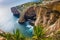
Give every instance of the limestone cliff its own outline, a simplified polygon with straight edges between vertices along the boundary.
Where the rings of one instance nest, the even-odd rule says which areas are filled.
[[[30,21],[30,23],[34,24],[36,27],[37,25],[42,25],[46,29],[46,33],[49,34],[58,30],[58,29],[60,29],[60,1],[58,0],[57,1],[49,1],[49,2],[48,1],[44,1],[42,2],[43,3],[38,5],[38,4],[35,3],[33,4],[30,3],[29,5],[27,4],[27,6],[26,5],[17,6],[18,11],[20,12],[20,18],[19,18],[19,23],[24,23],[25,21]],[[31,5],[30,4],[31,4]],[[29,5],[30,5],[30,6]],[[32,5],[32,6],[31,5]]]
[[[37,15],[36,13],[37,17],[35,18],[37,18],[35,22],[35,26],[40,25],[42,25],[45,29],[47,34],[49,34],[55,32],[59,29],[60,29],[60,1],[51,1],[50,3],[46,4],[41,4],[40,7],[38,7],[35,9],[39,11],[36,11]]]

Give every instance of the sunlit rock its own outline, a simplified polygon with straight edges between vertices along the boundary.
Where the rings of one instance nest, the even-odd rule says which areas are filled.
[[[0,37],[0,40],[6,40],[6,38],[2,37]]]
[[[30,5],[32,4],[27,5],[29,4],[22,6],[23,7],[19,6],[18,7],[18,11],[20,12],[21,10],[19,21],[18,22],[20,23],[24,23],[26,21],[30,21],[31,24],[34,24],[34,26],[42,25],[45,29],[47,34],[49,34],[59,29],[60,29],[60,1],[58,0],[57,1],[55,0],[51,1],[47,2],[49,1],[43,1],[42,4],[37,5],[29,6]]]

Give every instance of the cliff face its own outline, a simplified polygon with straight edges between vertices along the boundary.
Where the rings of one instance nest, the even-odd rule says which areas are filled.
[[[37,18],[35,22],[35,26],[40,25],[40,24],[44,27],[45,27],[47,35],[48,34],[55,32],[60,29],[60,1],[54,1],[56,2],[52,2],[51,4],[42,5],[41,7],[37,7],[36,11],[37,10],[38,10],[37,13]],[[42,6],[43,6],[43,7],[42,8]]]
[[[27,5],[28,6],[24,5],[23,8],[21,4],[21,6],[17,6],[19,7],[17,8],[20,13],[20,17],[18,22],[20,23],[24,23],[26,21],[31,21],[29,22],[35,25],[35,26],[40,25],[41,25],[46,29],[46,33],[49,34],[56,31],[56,30],[60,29],[60,1],[48,1],[50,2],[45,2],[44,4],[44,2],[38,6],[34,4],[35,5],[31,6]],[[22,9],[21,10],[21,8],[22,8]],[[23,10],[23,11],[22,12],[22,10]]]
[[[45,13],[43,14],[44,16],[46,15],[50,16],[51,14],[52,18],[50,17],[52,19],[55,17],[55,18],[57,18],[55,17],[57,15],[58,16],[59,15],[60,16],[60,1],[54,2],[52,4],[48,4],[44,6],[45,8],[41,8],[40,10],[41,10],[41,12],[39,14],[41,14],[42,11],[45,11]],[[46,14],[44,15],[44,14]]]
[[[42,25],[44,25],[44,26],[49,26],[53,24],[56,22],[60,15],[60,9],[59,9],[60,7],[57,7],[60,6],[60,4],[56,4],[56,8],[54,4],[53,8],[39,7],[39,8],[37,7],[37,9],[36,10],[38,10],[36,15],[37,15],[37,19],[35,23],[35,25],[40,24],[42,22]],[[39,19],[41,19],[39,20]],[[49,6],[50,7],[50,6]],[[41,20],[41,21],[40,20]],[[37,22],[38,21],[38,22]],[[40,22],[39,22],[40,21]]]
[[[45,27],[46,31],[47,34],[53,33],[51,33],[57,31],[58,29],[60,29],[60,1],[53,1],[47,4],[43,4],[39,6],[34,6],[27,9],[27,11],[25,12],[24,17],[25,20],[29,20],[29,21],[32,20],[32,22],[34,22],[34,24],[36,27],[37,25],[42,25],[43,27]],[[33,19],[35,18],[36,20],[32,20]],[[30,23],[32,23],[30,22]],[[50,4],[51,3],[51,4]]]
[[[54,0],[53,2],[49,2],[51,3],[50,6],[48,2],[48,4],[44,4],[46,5],[42,4],[42,5],[29,7],[24,13],[23,17],[21,17],[21,19],[25,19],[26,21],[31,20],[35,22],[34,26],[35,24],[35,26],[40,25],[44,25],[42,26],[47,27],[53,25],[60,17],[59,18],[60,14],[60,1],[56,1],[56,3]],[[21,23],[21,20],[20,21]]]

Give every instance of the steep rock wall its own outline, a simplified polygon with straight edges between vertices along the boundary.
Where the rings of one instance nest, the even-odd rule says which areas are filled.
[[[35,26],[40,25],[41,25],[46,29],[46,33],[49,34],[59,29],[60,29],[60,1],[48,1],[50,2],[40,4],[39,6],[35,5],[37,6],[26,7],[25,10],[24,12],[23,10],[23,14],[22,12],[18,22],[20,23],[24,23],[26,21],[30,21],[31,24],[32,22]],[[23,9],[24,9],[24,8],[23,7]]]
[[[46,33],[49,34],[53,33],[60,29],[60,1],[56,1],[52,2],[50,5],[50,3],[45,5],[43,5],[35,10],[39,10],[35,13],[37,14],[37,18],[35,22],[35,26],[39,25],[43,25],[41,26],[45,27]]]
[[[27,11],[24,13],[24,16],[23,19],[25,19],[25,20],[32,20],[31,18],[34,18],[35,17],[37,19],[32,21],[33,23],[36,27],[37,25],[42,25],[46,29],[46,32],[48,34],[52,33],[52,32],[57,31],[58,29],[60,29],[60,1],[53,1],[53,2],[51,2],[51,4],[46,4],[44,5],[44,4],[38,6],[34,6],[27,9]],[[35,14],[36,16],[34,16]],[[33,16],[34,16],[34,17]],[[21,22],[21,21],[20,21]],[[25,21],[24,22],[25,22]],[[34,21],[34,22],[33,21]]]

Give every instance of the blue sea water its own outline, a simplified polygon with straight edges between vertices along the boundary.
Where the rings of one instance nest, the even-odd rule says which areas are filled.
[[[11,7],[17,6],[27,2],[36,1],[34,0],[11,0],[13,1],[8,0],[4,0],[1,2],[0,0],[0,29],[6,32],[8,32],[12,33],[14,29],[15,30],[18,29],[23,33],[26,35],[31,36],[32,36],[33,32],[32,34],[33,30],[33,26],[30,25],[29,22],[26,22],[26,23],[22,25],[18,23],[18,18],[14,17],[12,12],[11,11]]]

